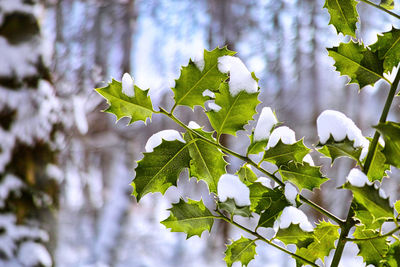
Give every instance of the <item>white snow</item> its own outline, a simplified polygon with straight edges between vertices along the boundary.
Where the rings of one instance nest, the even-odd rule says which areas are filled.
[[[217,112],[221,110],[221,107],[214,102],[209,102],[208,105],[209,109],[214,111]]]
[[[282,143],[290,145],[290,144],[294,144],[296,142],[295,137],[295,133],[293,130],[286,126],[282,126],[275,129],[274,129],[269,138],[268,143],[266,149],[268,149],[271,147],[275,147],[279,140],[283,141],[282,142]]]
[[[182,142],[185,143],[181,135],[178,131],[174,130],[163,130],[161,131],[156,133],[151,136],[148,140],[145,146],[145,147],[146,152],[153,152],[153,149],[158,146],[162,143],[162,140],[168,141],[172,141],[177,140]]]
[[[122,78],[122,93],[129,97],[133,97],[135,96],[134,87],[134,81],[130,74],[129,73],[125,73]]]
[[[204,55],[202,51],[201,53],[199,53],[194,56],[193,57],[193,61],[197,68],[202,72],[204,69],[205,63],[204,59]]]
[[[73,110],[76,127],[81,134],[84,135],[88,132],[88,124],[86,116],[85,105],[85,98],[81,96],[77,96],[73,97]]]
[[[250,193],[249,189],[245,184],[240,181],[239,177],[234,175],[229,174],[225,174],[220,177],[217,188],[219,200],[222,202],[226,201],[229,198],[234,199],[237,206],[246,206],[250,205]]]
[[[312,166],[315,166],[314,162],[310,154],[307,154],[303,159],[303,161],[309,163],[311,167]]]
[[[368,180],[368,177],[360,170],[356,168],[353,168],[349,173],[346,179],[352,185],[358,187],[362,187],[366,184],[370,184],[369,185],[372,183]]]
[[[300,228],[304,231],[312,231],[313,227],[309,221],[305,213],[302,211],[292,206],[287,206],[289,207],[285,207],[281,214],[279,218],[275,221],[274,226],[275,231],[279,230],[278,229],[278,228],[283,229],[287,228],[292,224],[299,224]]]
[[[22,181],[22,180],[15,176],[11,174],[7,174],[3,179],[1,183],[0,184],[0,207],[4,207],[5,201],[12,192],[16,194],[20,194],[20,189],[21,189],[26,186],[25,185]]]
[[[264,186],[268,188],[272,189],[277,186],[276,185],[275,182],[265,177],[260,177],[254,182],[258,182],[260,183]]]
[[[218,58],[218,68],[220,72],[225,73],[230,72],[229,89],[231,95],[235,96],[241,91],[245,91],[248,93],[253,93],[257,92],[258,88],[258,84],[242,61],[238,57],[230,56],[223,56]]]
[[[205,96],[209,96],[211,98],[215,98],[215,93],[214,93],[208,89],[207,89],[203,91],[202,95]]]
[[[193,129],[197,129],[201,128],[201,126],[195,122],[194,121],[190,121],[188,125],[189,128]]]
[[[286,183],[285,185],[285,189],[284,193],[286,198],[292,205],[296,205],[296,198],[298,193],[297,189],[294,185],[290,183]]]
[[[382,198],[386,199],[387,197],[387,195],[383,188],[379,188],[379,196]]]
[[[25,266],[52,266],[52,262],[51,257],[49,253],[45,247],[42,244],[30,241],[29,241],[21,244],[21,245],[18,252],[18,258],[21,263]]]
[[[272,129],[274,125],[278,123],[278,121],[275,115],[270,107],[264,107],[261,112],[260,116],[257,122],[254,133],[254,142],[265,140],[269,138],[271,130]]]
[[[344,140],[347,136],[349,140],[354,141],[353,147],[362,147],[364,148],[360,157],[361,161],[364,158],[367,152],[369,144],[368,140],[363,136],[361,131],[355,124],[352,120],[342,113],[338,111],[330,110],[326,110],[321,113],[317,119],[317,130],[321,145],[322,144],[326,143],[330,136],[333,136],[334,140],[338,142]]]

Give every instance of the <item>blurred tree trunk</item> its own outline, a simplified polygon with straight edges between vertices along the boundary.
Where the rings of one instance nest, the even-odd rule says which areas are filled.
[[[13,265],[17,266],[52,266],[52,256],[56,242],[56,220],[59,191],[58,181],[52,177],[52,170],[57,168],[54,164],[56,160],[55,144],[52,140],[56,132],[57,114],[57,100],[54,95],[54,90],[51,84],[49,71],[45,63],[41,45],[42,39],[38,19],[33,12],[37,3],[33,1],[13,0],[19,3],[10,4],[8,0],[0,2],[0,56],[2,64],[0,72],[0,192],[0,237],[2,244],[0,248],[0,266]]]

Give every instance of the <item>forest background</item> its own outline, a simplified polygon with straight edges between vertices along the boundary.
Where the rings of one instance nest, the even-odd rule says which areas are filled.
[[[135,161],[141,159],[146,139],[161,129],[179,129],[155,115],[150,126],[145,128],[140,122],[125,128],[128,121],[123,119],[115,125],[113,116],[99,112],[107,106],[92,88],[104,86],[111,76],[119,81],[123,73],[129,72],[141,88],[149,88],[154,105],[162,104],[167,107],[172,103],[172,93],[169,89],[179,75],[180,66],[206,49],[227,45],[229,49],[238,51],[238,55],[260,80],[260,100],[277,112],[279,120],[295,129],[298,138],[305,137],[305,144],[316,144],[316,118],[325,109],[339,110],[354,120],[366,135],[372,136],[371,126],[377,122],[388,88],[387,84],[380,82],[359,92],[356,85],[346,85],[348,79],[336,72],[325,48],[334,46],[347,38],[341,36],[337,39],[333,26],[328,26],[329,16],[322,0],[190,0],[124,0],[106,1],[50,0],[46,1],[0,0],[0,265],[13,266],[55,265],[60,266],[224,266],[222,253],[229,238],[238,238],[240,234],[223,222],[215,226],[210,237],[208,233],[185,240],[185,234],[168,232],[159,222],[167,217],[170,203],[189,195],[209,199],[206,186],[182,175],[177,188],[168,189],[165,199],[160,194],[146,195],[139,206],[132,196],[130,183],[134,176]],[[332,190],[343,183],[353,163],[339,158],[334,169],[325,168],[328,177],[336,177],[325,184],[312,196],[315,202],[344,218],[348,208],[342,204],[351,195],[343,190]],[[360,3],[357,8],[363,21],[356,36],[368,45],[376,41],[376,33],[390,30],[392,24],[399,28],[400,23],[379,11]],[[248,266],[294,266],[294,261],[271,247],[258,246],[256,259]],[[400,171],[393,169],[391,180],[383,183],[391,201],[400,197]],[[237,151],[243,151],[249,141],[243,132],[236,138],[227,138],[224,142]],[[362,266],[362,259],[356,256],[358,249],[347,244],[345,251],[346,265]],[[207,125],[207,118],[197,116],[196,110],[180,109],[180,116],[186,123],[193,119]],[[400,120],[399,102],[395,99],[393,116]],[[238,166],[238,162],[232,161],[229,167],[233,172]],[[319,158],[314,154],[314,161],[328,163],[328,159]],[[310,210],[304,209],[309,215],[320,218]]]

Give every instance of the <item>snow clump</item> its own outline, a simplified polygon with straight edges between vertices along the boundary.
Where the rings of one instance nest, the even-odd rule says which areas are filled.
[[[307,154],[303,159],[303,161],[309,163],[310,166],[315,166],[314,162],[310,154]]]
[[[284,194],[286,198],[292,205],[296,205],[296,199],[298,192],[296,187],[290,183],[286,183],[285,185],[285,189]]]
[[[205,63],[204,59],[204,55],[203,52],[200,52],[194,56],[192,61],[193,61],[197,68],[202,72],[204,69]]]
[[[242,61],[238,57],[230,56],[223,56],[218,58],[218,68],[220,72],[225,73],[230,72],[229,89],[230,93],[233,97],[237,95],[240,91],[245,91],[250,94],[257,92],[258,88],[258,84],[256,80],[252,76],[252,75]]]
[[[237,206],[248,206],[251,204],[250,199],[250,193],[249,189],[245,184],[241,182],[238,176],[229,174],[225,174],[220,177],[217,188],[219,200],[221,202],[225,202],[229,198],[234,200]]]
[[[261,183],[263,186],[268,188],[273,189],[277,186],[276,182],[265,177],[259,177],[255,182]]]
[[[146,153],[147,152],[153,152],[153,149],[158,146],[162,143],[162,140],[168,141],[172,141],[177,140],[183,143],[185,143],[185,142],[179,132],[175,130],[163,130],[161,131],[156,133],[151,136],[148,140],[145,146]]]
[[[257,122],[254,133],[254,142],[265,140],[269,138],[271,129],[272,129],[274,125],[278,123],[278,121],[275,115],[270,107],[264,107],[261,112],[260,116]]]
[[[209,104],[208,102],[208,106],[210,110],[217,112],[221,110],[221,107],[214,102],[210,102]]]
[[[287,228],[292,224],[299,224],[299,227],[304,231],[311,231],[313,230],[313,226],[312,226],[304,212],[292,206],[287,206],[289,207],[285,207],[280,216],[275,222],[274,225],[274,230],[276,231],[279,229],[283,229]]]
[[[201,126],[195,122],[194,121],[190,121],[188,125],[189,128],[192,129],[197,129],[201,128]]]
[[[367,176],[360,170],[356,168],[353,168],[349,173],[346,179],[352,185],[356,187],[362,187],[366,184],[370,185],[373,184],[369,181]]]
[[[215,93],[214,93],[208,89],[207,89],[203,91],[202,96],[207,96],[211,98],[215,98]]]
[[[275,129],[274,130],[271,134],[269,138],[268,143],[266,148],[267,150],[272,147],[276,146],[279,140],[280,140],[285,144],[289,144],[287,145],[293,144],[296,142],[295,137],[295,133],[293,130],[286,126],[282,126]]]
[[[122,93],[129,97],[133,97],[135,96],[134,87],[134,81],[130,74],[129,73],[125,73],[122,78]]]

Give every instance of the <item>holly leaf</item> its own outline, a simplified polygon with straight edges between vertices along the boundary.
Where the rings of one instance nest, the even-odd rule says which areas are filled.
[[[257,154],[264,151],[268,143],[268,139],[263,140],[254,142],[254,132],[249,136],[250,140],[250,144],[247,149],[247,155],[252,154]]]
[[[386,158],[386,163],[390,164],[396,167],[396,168],[400,168],[400,124],[393,122],[387,122],[383,123],[379,123],[377,126],[373,126],[382,134],[385,141],[385,146],[382,151]]]
[[[226,173],[225,168],[227,164],[223,157],[225,155],[217,147],[209,143],[204,140],[198,138],[190,132],[186,132],[184,136],[185,141],[190,145],[188,146],[189,152],[191,158],[189,171],[191,177],[195,177],[199,180],[204,180],[208,186],[210,192],[217,193],[217,188],[219,179],[222,175]],[[193,129],[198,133],[204,137],[213,141],[212,132],[206,132],[200,129]]]
[[[230,134],[236,136],[236,132],[240,130],[244,130],[244,126],[251,120],[256,113],[256,106],[261,102],[257,99],[259,92],[250,94],[245,91],[240,91],[236,96],[232,96],[229,91],[229,84],[224,82],[220,87],[220,93],[216,93],[215,103],[222,108],[217,112],[213,110],[208,111],[207,115],[213,128],[217,131],[218,137],[222,134]]]
[[[358,21],[358,14],[356,8],[358,2],[354,0],[326,0],[324,6],[328,11],[330,15],[330,19],[329,24],[334,26],[338,33],[342,33],[344,35],[349,35],[355,38],[357,37],[355,33],[356,29],[356,24]]]
[[[358,255],[362,257],[366,265],[372,264],[375,266],[380,266],[381,261],[385,259],[385,255],[387,254],[388,250],[388,244],[385,238],[378,238],[374,239],[359,241],[354,241],[357,245],[360,251],[359,251]],[[354,238],[360,239],[364,239],[377,236],[379,235],[379,232],[374,230],[368,229],[364,229],[361,227],[357,227],[353,234]]]
[[[203,92],[207,89],[214,92],[218,91],[220,83],[228,78],[228,75],[219,71],[218,66],[218,58],[224,56],[228,55],[232,56],[236,53],[227,49],[227,47],[219,48],[218,47],[211,51],[204,50],[204,67],[201,71],[191,59],[188,65],[182,68],[180,76],[175,82],[175,87],[172,89],[175,95],[174,97],[175,105],[185,105],[192,108],[196,105],[202,106],[204,109],[204,102],[211,98],[207,96],[203,96]]]
[[[398,214],[400,214],[400,200],[397,200],[394,205],[394,207]]]
[[[260,183],[256,182],[248,186],[250,191],[250,200],[251,204],[250,208],[252,212],[259,214],[263,211],[269,208],[274,200],[278,199],[282,196],[282,192],[278,189],[271,189],[264,186]]]
[[[230,216],[237,215],[245,217],[251,217],[251,213],[250,206],[237,206],[233,198],[227,198],[227,200],[223,202],[218,202],[218,207],[223,210],[227,211],[227,212],[232,215]]]
[[[164,225],[168,228],[170,228],[172,232],[183,232],[187,234],[187,238],[196,235],[201,236],[202,232],[206,230],[210,232],[214,221],[214,217],[212,213],[206,208],[202,201],[203,200],[197,201],[189,199],[186,203],[182,198],[178,203],[172,204],[172,208],[169,209],[170,215],[168,218],[161,222]]]
[[[295,161],[293,162],[299,163],[303,162],[303,157],[309,153],[310,149],[305,146],[302,139],[291,145],[285,144],[280,140],[279,140],[276,146],[272,147],[265,151],[264,155],[263,160],[270,162],[278,166],[278,167],[287,163],[290,161]]]
[[[242,236],[241,238],[237,240],[232,242],[232,244],[228,245],[227,244],[227,249],[225,252],[225,257],[224,259],[227,264],[228,267],[231,267],[234,262],[240,261],[241,265],[243,266],[247,266],[251,260],[253,260],[256,254],[256,247],[255,240],[250,240],[252,239],[245,238]]]
[[[354,213],[354,214],[353,218],[359,221],[360,221],[360,223],[359,227],[364,226],[364,229],[370,229],[374,230],[380,228],[385,221],[385,220],[381,219],[379,220],[375,220],[374,216],[362,205],[359,203],[354,199],[353,199],[351,207],[353,209]]]
[[[279,228],[279,229],[274,238],[278,239],[284,243],[285,245],[294,244],[298,245],[299,244],[304,245],[302,244],[306,243],[310,244],[313,240],[314,237],[313,232],[305,231],[302,230],[299,226],[299,224],[292,224],[287,228]]]
[[[129,125],[136,121],[141,121],[146,122],[146,119],[151,117],[154,111],[152,105],[150,97],[148,95],[148,90],[142,90],[135,85],[134,90],[135,94],[134,97],[130,97],[122,92],[122,83],[113,79],[106,87],[95,89],[99,94],[106,99],[109,106],[104,112],[107,112],[113,114],[117,117],[117,121],[123,117],[127,117],[132,118],[128,124]]]
[[[239,169],[239,170],[237,173],[238,176],[241,181],[247,185],[249,185],[255,182],[258,178],[249,165],[245,164]]]
[[[369,48],[378,55],[379,59],[383,60],[383,68],[385,73],[391,72],[393,68],[397,66],[400,61],[400,30],[393,27],[390,31],[383,33],[383,35],[378,35],[378,39],[376,43],[372,44]]]
[[[396,242],[390,245],[389,248],[387,255],[386,253],[385,265],[383,266],[396,267],[400,267],[400,241],[396,241]]]
[[[393,210],[390,206],[388,197],[385,199],[380,197],[379,190],[372,185],[365,185],[362,187],[357,187],[352,185],[347,181],[343,186],[343,188],[347,189],[352,191],[354,199],[360,204],[367,209],[374,218],[374,221],[382,219],[388,219],[393,218]]]
[[[379,5],[386,9],[390,10],[394,9],[394,0],[381,0]]]
[[[281,176],[283,181],[290,181],[298,187],[301,192],[303,188],[307,189],[311,191],[315,188],[320,188],[320,185],[330,179],[323,176],[320,170],[321,167],[317,166],[310,166],[310,164],[306,162],[302,164],[293,162],[289,162],[288,164],[280,167],[279,172]]]
[[[187,142],[186,144],[176,140],[174,141],[167,141],[163,140],[160,146],[155,147],[153,152],[145,153],[143,159],[139,161],[136,170],[136,176],[131,184],[133,187],[133,194],[138,201],[145,195],[148,193],[161,192],[163,195],[170,186],[176,186],[179,175],[183,169],[189,167],[190,157]]]
[[[378,143],[374,154],[372,158],[370,167],[368,170],[367,176],[369,180],[373,182],[373,181],[377,180],[381,182],[382,180],[386,175],[386,171],[391,169],[390,168],[390,164],[386,164],[386,158],[382,151],[383,147],[383,146]]]
[[[331,136],[327,141],[322,147],[322,148],[317,149],[317,151],[326,156],[332,159],[332,164],[334,163],[335,159],[342,157],[347,157],[353,159],[357,162],[359,162],[359,158],[361,154],[362,148],[363,147],[359,147],[355,148],[354,145],[354,141],[351,141],[347,138],[339,142],[335,141],[333,137]],[[321,146],[320,144],[317,146]]]
[[[374,83],[383,77],[383,61],[379,59],[377,55],[370,50],[366,48],[361,44],[355,43],[351,41],[347,43],[340,43],[339,47],[328,48],[329,55],[335,60],[335,64],[336,70],[340,72],[341,75],[347,75],[350,79],[350,83],[354,83],[359,84],[361,90],[365,86],[370,85],[374,85]]]
[[[277,188],[268,193],[268,197],[270,197],[271,201],[271,203],[268,208],[263,211],[260,216],[258,223],[257,228],[262,227],[268,228],[269,227],[273,227],[274,223],[278,217],[279,217],[282,212],[284,208],[291,205],[287,200],[284,194],[281,189]]]
[[[339,237],[339,226],[333,224],[322,220],[319,224],[316,224],[316,228],[314,230],[314,236],[315,236],[314,240],[311,244],[306,247],[301,248],[295,253],[313,262],[320,258],[324,263],[324,257],[329,255],[330,251],[335,248],[335,242]]]

